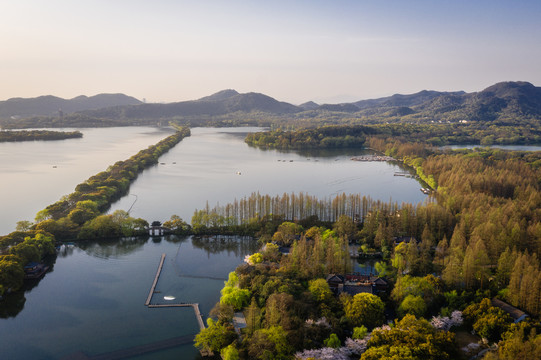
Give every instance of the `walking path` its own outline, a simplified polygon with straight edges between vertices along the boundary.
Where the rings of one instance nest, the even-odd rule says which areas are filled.
[[[159,265],[155,277],[145,304],[146,307],[152,308],[175,307],[193,307],[195,315],[199,325],[199,326],[202,331],[205,327],[199,307],[199,303],[188,303],[166,304],[151,304],[152,297],[155,292],[155,289],[162,270],[166,254],[164,253],[161,257]]]
[[[136,346],[93,356],[89,356],[80,351],[63,358],[62,360],[118,360],[125,359],[144,354],[156,351],[163,350],[187,344],[193,344],[195,335],[187,335],[159,341],[153,343]],[[154,280],[144,305],[150,308],[181,307],[192,307],[201,330],[205,327],[199,307],[198,303],[155,304],[150,304],[165,261],[166,254],[162,254]],[[213,355],[210,353],[206,353],[202,352],[202,355],[207,356]]]
[[[149,294],[145,303],[146,307],[147,306],[149,305],[153,295],[155,291],[155,288],[163,267],[164,262],[166,255],[164,252],[161,256],[161,258],[156,275],[153,283],[150,290]]]

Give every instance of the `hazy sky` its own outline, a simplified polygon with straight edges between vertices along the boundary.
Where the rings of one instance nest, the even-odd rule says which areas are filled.
[[[86,1],[62,0],[0,0],[0,101],[12,97],[31,97],[48,94],[69,98],[79,95],[120,92],[153,102],[168,102],[196,99],[227,88],[233,88],[240,92],[261,92],[281,100],[297,104],[310,100],[333,103],[385,96],[397,93],[412,93],[425,89],[478,91],[500,81],[524,80],[541,87],[541,1],[457,0],[449,1],[387,0],[267,1],[96,0]]]

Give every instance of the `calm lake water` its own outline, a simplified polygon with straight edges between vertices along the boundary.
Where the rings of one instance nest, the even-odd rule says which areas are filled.
[[[156,273],[161,254],[166,253],[165,263],[151,303],[167,303],[163,296],[175,296],[174,302],[199,303],[201,311],[205,317],[219,299],[220,291],[229,272],[242,262],[244,256],[257,251],[257,241],[235,237],[202,239],[189,237],[185,238],[170,236],[161,238],[145,239],[124,239],[120,241],[94,242],[64,247],[56,260],[53,269],[33,288],[25,293],[24,309],[15,317],[0,319],[0,329],[1,359],[69,359],[81,352],[88,356],[100,355],[186,335],[197,334],[199,328],[192,308],[148,308],[144,305]],[[193,343],[136,357],[136,359],[197,359],[199,355]],[[6,317],[4,303],[1,316]]]
[[[412,178],[394,176],[395,172],[403,171],[398,165],[385,162],[361,162],[349,160],[353,156],[366,153],[360,149],[312,152],[284,152],[251,148],[244,143],[245,132],[260,130],[257,128],[194,128],[191,135],[159,159],[161,163],[147,170],[131,185],[130,194],[112,205],[111,211],[131,209],[130,215],[151,221],[156,220],[165,221],[174,213],[190,223],[195,209],[204,209],[207,202],[212,207],[218,203],[223,205],[256,192],[273,196],[285,193],[303,192],[323,198],[343,193],[363,194],[377,200],[416,203],[423,201],[427,196],[420,192],[420,184]]]
[[[127,159],[139,151],[159,141],[173,132],[170,128],[132,127],[117,128],[59,129],[68,131],[79,130],[84,134],[83,138],[57,141],[6,142],[0,143],[0,198],[2,202],[0,209],[0,236],[15,230],[17,220],[33,220],[37,212],[75,190],[76,185],[118,161]]]
[[[152,302],[165,302],[162,296],[174,296],[178,302],[199,302],[202,313],[207,314],[219,298],[219,292],[228,273],[241,263],[244,256],[257,250],[256,241],[236,238],[221,238],[215,241],[193,238],[166,237],[155,239],[125,239],[118,241],[85,243],[64,247],[57,258],[51,271],[38,283],[29,284],[28,290],[0,303],[0,359],[62,359],[79,352],[92,356],[197,333],[198,327],[192,308],[147,309],[144,305],[162,253],[167,253],[165,266]],[[354,162],[350,157],[362,154],[362,150],[310,153],[266,151],[248,147],[243,140],[245,133],[259,129],[234,128],[230,129],[195,128],[191,135],[160,159],[161,164],[149,168],[132,184],[129,195],[115,203],[111,210],[132,208],[131,215],[149,220],[166,220],[175,213],[189,222],[194,210],[203,208],[207,201],[212,206],[226,203],[258,191],[262,194],[274,195],[299,191],[327,198],[341,193],[360,193],[379,200],[418,203],[427,198],[419,190],[420,185],[413,179],[393,175],[404,170],[397,165],[381,162]],[[168,135],[171,129],[133,128],[83,129],[84,138],[57,142],[0,143],[0,188],[3,204],[0,220],[0,230],[5,233],[12,231],[17,220],[32,220],[35,213],[72,191],[77,184],[119,160],[123,160]],[[199,356],[192,343],[148,355],[141,355],[135,359],[194,359]],[[371,272],[372,265],[362,271]]]

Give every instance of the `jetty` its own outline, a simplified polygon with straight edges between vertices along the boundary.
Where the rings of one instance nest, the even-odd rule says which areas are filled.
[[[205,329],[205,326],[202,317],[202,315],[199,309],[199,304],[197,303],[177,303],[175,304],[152,304],[146,305],[150,308],[156,308],[177,307],[192,307],[199,325],[200,329],[201,330]]]
[[[179,307],[192,307],[198,323],[200,330],[205,329],[205,325],[202,316],[198,303],[178,303],[156,304],[151,304],[152,299],[153,295],[158,292],[155,289],[161,273],[165,259],[166,255],[164,252],[161,257],[155,277],[145,304],[149,308],[156,308]],[[201,356],[212,356],[215,355],[211,352],[200,350]],[[185,341],[186,337],[182,337],[183,341]],[[164,344],[169,344],[169,342],[165,342]],[[193,342],[193,335],[191,338]]]
[[[164,252],[161,256],[161,258],[156,275],[153,283],[150,290],[149,294],[145,303],[146,306],[149,306],[153,295],[155,291],[155,288],[157,284],[159,277],[161,273],[166,255]]]
[[[165,260],[166,254],[162,254],[154,280],[149,292],[145,305],[150,308],[180,307],[192,307],[199,325],[201,331],[205,328],[205,327],[199,307],[199,303],[180,303],[158,304],[151,304],[152,299],[153,295],[157,291],[155,289],[161,273],[163,266]]]

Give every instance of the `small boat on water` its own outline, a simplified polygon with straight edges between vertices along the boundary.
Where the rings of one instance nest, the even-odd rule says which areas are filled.
[[[24,266],[24,278],[27,279],[35,279],[39,278],[45,274],[45,273],[49,268],[50,267],[42,263],[32,262],[31,262]]]
[[[167,301],[175,300],[175,297],[173,296],[164,296],[164,300],[169,300]]]

